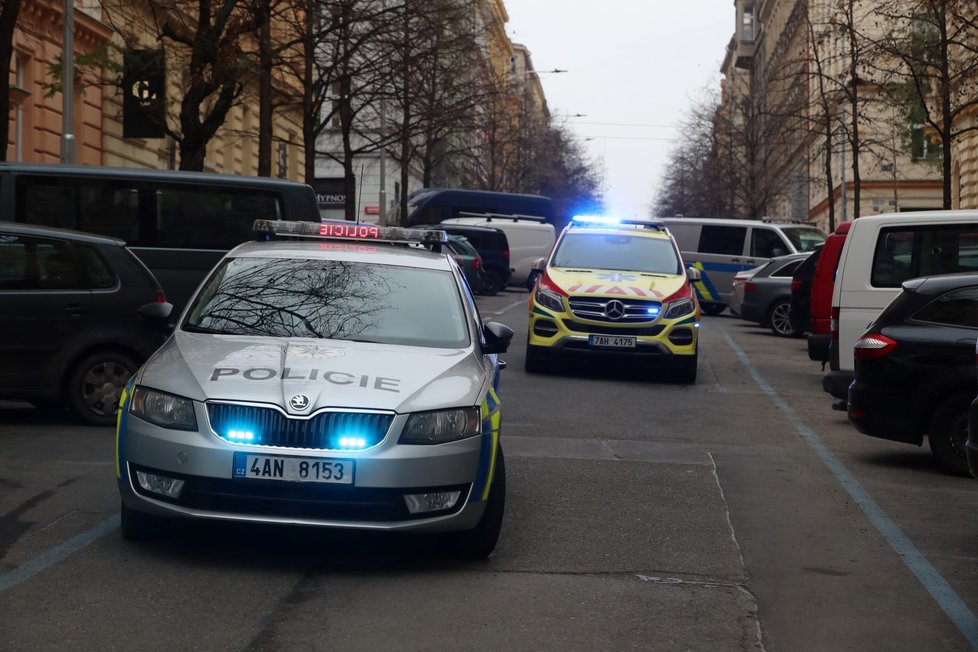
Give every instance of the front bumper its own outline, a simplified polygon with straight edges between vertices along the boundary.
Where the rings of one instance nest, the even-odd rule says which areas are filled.
[[[200,432],[177,431],[161,428],[127,414],[120,428],[118,447],[118,485],[123,503],[132,510],[167,517],[327,527],[340,529],[437,532],[472,529],[484,512],[483,489],[490,472],[495,443],[491,433],[441,445],[399,445],[396,440],[408,416],[397,415],[381,444],[365,451],[332,451],[232,444],[210,432],[204,406],[196,404],[197,422],[202,425]],[[233,478],[234,452],[325,460],[339,459],[352,461],[354,472],[352,485]],[[410,515],[403,495],[458,490],[459,498],[449,509]],[[185,481],[183,491],[174,500],[142,489],[135,477],[138,470]]]
[[[528,342],[529,346],[547,350],[548,355],[619,357],[630,358],[638,357],[667,364],[687,360],[697,354],[699,324],[694,313],[672,320],[658,319],[654,321],[628,324],[614,324],[579,318],[569,313],[556,313],[534,305],[530,313]],[[614,348],[592,346],[590,335],[635,336],[635,348]]]
[[[851,384],[848,391],[848,420],[860,433],[879,438],[922,446],[924,433],[916,426],[918,420],[914,410],[913,396],[907,392],[876,386],[870,386],[856,381]]]

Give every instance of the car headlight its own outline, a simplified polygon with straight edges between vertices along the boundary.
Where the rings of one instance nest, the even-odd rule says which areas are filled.
[[[155,425],[165,428],[183,430],[196,430],[197,426],[192,400],[156,390],[138,386],[134,392],[129,411],[134,415]]]
[[[400,444],[439,444],[463,439],[481,434],[482,421],[478,407],[468,407],[454,409],[415,413],[410,416],[399,439]]]
[[[535,299],[538,304],[544,307],[557,312],[563,312],[564,310],[562,299],[559,295],[547,289],[538,287],[535,294]]]
[[[688,297],[672,302],[670,305],[665,315],[665,319],[674,319],[695,312],[695,304],[693,298]]]

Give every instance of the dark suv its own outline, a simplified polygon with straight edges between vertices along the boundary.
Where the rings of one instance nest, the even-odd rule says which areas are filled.
[[[926,433],[932,453],[942,467],[953,474],[968,475],[965,446],[969,405],[978,391],[975,369],[975,348],[978,337],[978,273],[933,276],[904,281],[902,290],[854,345],[855,380],[849,388],[848,415],[850,421],[861,433],[920,446]]]
[[[26,400],[40,406],[68,406],[81,420],[94,425],[114,424],[116,408],[124,385],[142,363],[165,340],[165,329],[139,318],[139,308],[153,312],[166,301],[158,281],[140,260],[118,239],[56,228],[0,222],[0,357],[0,398]]]
[[[511,273],[509,244],[505,233],[501,229],[487,227],[441,223],[436,225],[419,225],[415,228],[428,228],[442,230],[452,235],[464,236],[478,252],[482,259],[482,280],[479,288],[474,288],[479,294],[493,295],[505,288],[509,282]]]

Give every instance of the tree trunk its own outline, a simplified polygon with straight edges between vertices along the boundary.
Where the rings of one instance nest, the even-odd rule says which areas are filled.
[[[257,175],[267,177],[272,176],[272,145],[273,127],[272,86],[272,54],[270,24],[270,0],[261,0],[259,8],[261,24],[259,30],[259,103],[258,164]]]

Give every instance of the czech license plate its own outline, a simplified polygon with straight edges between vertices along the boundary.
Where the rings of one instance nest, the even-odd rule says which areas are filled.
[[[342,484],[353,484],[354,460],[310,458],[250,454],[237,451],[234,455],[233,478],[242,478],[302,482]]]
[[[633,336],[623,336],[593,335],[589,335],[589,345],[593,347],[608,348],[636,348],[636,338]]]

